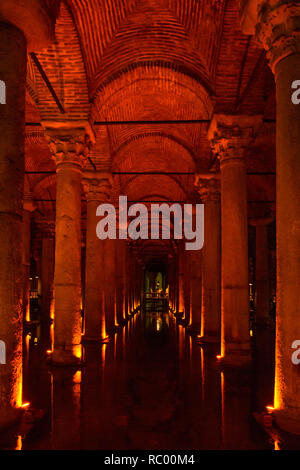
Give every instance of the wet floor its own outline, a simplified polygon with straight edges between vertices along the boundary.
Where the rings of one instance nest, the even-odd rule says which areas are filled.
[[[255,347],[255,367],[253,371],[233,373],[221,372],[216,357],[218,350],[213,346],[200,347],[169,314],[150,313],[144,316],[139,314],[107,344],[89,346],[84,350],[85,366],[80,370],[61,368],[48,368],[38,345],[28,343],[29,357],[25,362],[24,401],[29,401],[33,409],[40,410],[43,415],[26,435],[10,434],[0,437],[0,448],[39,449],[208,449],[274,449],[274,443],[253,418],[253,411],[260,411],[272,402],[273,375],[272,350],[269,330],[255,333],[253,337],[262,336],[261,347]]]

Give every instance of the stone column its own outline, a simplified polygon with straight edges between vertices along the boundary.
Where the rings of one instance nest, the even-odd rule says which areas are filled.
[[[104,275],[105,297],[105,305],[106,327],[108,334],[114,333],[116,329],[116,262],[115,258],[116,244],[117,240],[111,239],[105,239],[104,242]]]
[[[96,215],[96,211],[98,206],[109,201],[111,185],[109,176],[107,176],[90,172],[85,174],[84,181],[84,186],[87,202],[86,252],[86,271],[85,275],[86,279],[85,286],[85,330],[84,341],[104,341],[107,337],[105,318],[105,306],[104,302],[105,294],[104,258],[105,252],[105,241],[98,238],[96,232],[96,227],[99,219]]]
[[[41,256],[41,343],[49,350],[53,348],[51,333],[51,327],[54,312],[52,310],[53,301],[54,259],[54,245],[55,223],[45,219],[38,221],[38,227],[41,232],[42,241]]]
[[[126,260],[125,256],[126,242],[125,240],[116,240],[116,314],[117,324],[121,326],[126,323],[125,314],[125,264]]]
[[[198,191],[201,196],[201,200],[204,205],[204,245],[202,251],[202,282],[203,290],[202,294],[201,327],[201,341],[216,342],[220,341],[221,321],[221,267],[220,250],[221,246],[220,229],[221,218],[220,207],[220,185],[219,180],[215,178],[209,179],[197,178],[196,183]]]
[[[269,272],[269,260],[268,237],[268,225],[273,219],[260,217],[262,218],[250,219],[249,223],[255,226],[256,232],[256,246],[255,275],[256,306],[256,322],[259,324],[268,324],[270,319],[269,312],[270,305]]]
[[[258,10],[256,1],[249,12],[250,5],[244,5],[243,16],[243,28],[247,30],[247,34],[256,32],[256,38],[264,45],[270,65],[274,74],[276,83],[276,152],[277,156],[276,167],[277,181],[276,188],[277,265],[277,303],[276,326],[275,393],[274,400],[275,414],[278,425],[284,429],[291,432],[300,433],[300,384],[299,365],[293,364],[291,357],[293,352],[292,345],[294,341],[300,339],[300,328],[299,315],[300,303],[299,296],[300,274],[300,162],[299,158],[300,146],[300,106],[293,97],[295,82],[300,79],[300,2],[278,0],[277,2],[265,1]]]
[[[25,100],[27,45],[31,51],[46,46],[51,38],[52,23],[42,2],[35,0],[19,2],[12,2],[8,0],[2,0],[0,4],[0,78],[4,85],[4,97],[1,92],[0,117],[0,265],[0,341],[4,341],[6,352],[6,364],[0,364],[0,428],[10,425],[19,415],[19,408],[22,403],[22,332],[23,314],[22,307],[23,277],[22,254],[22,224],[24,177]]]
[[[0,76],[6,85],[6,104],[0,106],[0,139],[1,143],[0,154],[0,294],[0,340],[6,344],[6,365],[0,365],[0,427],[10,424],[15,418],[17,414],[16,409],[22,405],[22,313],[23,270],[22,263],[22,230],[24,171],[24,141],[25,107],[26,59],[26,40],[22,32],[12,25],[0,23]]]
[[[235,116],[215,115],[211,123],[208,136],[214,152],[219,155],[221,171],[221,208],[222,238],[221,249],[222,257],[221,280],[221,354],[223,362],[232,365],[247,365],[251,360],[250,347],[248,297],[248,234],[246,173],[245,152],[254,137],[254,129],[261,120],[256,116]]]
[[[81,307],[81,195],[82,167],[89,153],[90,145],[90,131],[88,127],[69,128],[61,123],[44,123],[51,153],[57,165],[56,214],[55,263],[54,285],[55,295],[54,342],[54,348],[51,361],[58,364],[75,364],[79,362],[81,357],[81,336],[82,330]]]
[[[178,245],[177,257],[178,271],[178,290],[177,313],[183,314],[184,316],[184,307],[185,309],[184,302],[184,254],[185,256],[184,250],[184,246],[182,243]]]
[[[191,292],[190,309],[190,324],[188,328],[192,334],[200,334],[201,328],[201,317],[202,295],[202,250],[189,251],[190,261],[190,288]]]
[[[36,206],[35,205],[30,197],[24,199],[23,212],[23,224],[22,228],[23,230],[22,234],[23,244],[22,256],[23,272],[23,284],[24,282],[23,291],[23,316],[26,321],[30,321],[30,301],[29,297],[30,285],[30,271],[31,249],[31,213],[35,210]]]

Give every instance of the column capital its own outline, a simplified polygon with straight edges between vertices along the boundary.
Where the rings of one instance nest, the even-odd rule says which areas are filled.
[[[83,187],[88,201],[92,200],[102,202],[106,202],[110,201],[111,197],[112,183],[112,177],[110,173],[106,173],[86,171],[83,176]]]
[[[215,154],[219,156],[221,165],[228,162],[232,162],[236,163],[240,162],[244,162],[244,158],[245,152],[248,148],[250,143],[254,140],[255,135],[258,128],[262,122],[262,116],[234,115],[215,114],[211,122],[208,132],[208,138],[211,144],[212,149]]]
[[[255,34],[256,39],[261,43],[267,52],[267,57],[271,68],[274,73],[277,63],[286,57],[293,54],[300,53],[300,6],[299,2],[288,0],[243,0],[241,7],[241,21],[243,31],[248,34]]]
[[[195,181],[194,185],[196,189],[200,195],[203,202],[212,201],[219,201],[220,199],[220,179],[215,177],[213,177],[209,179],[205,178],[201,178],[201,175],[195,175]]]
[[[36,224],[39,231],[41,235],[41,238],[53,238],[55,233],[55,222],[51,220],[49,220],[43,217],[40,217],[36,219]]]
[[[28,212],[34,212],[36,210],[37,206],[35,202],[34,201],[31,196],[24,195],[23,205],[23,209]]]
[[[82,169],[90,153],[92,143],[95,141],[93,132],[88,122],[42,122],[45,129],[45,136],[49,146],[52,157],[57,165],[57,170],[63,164],[69,164],[78,166]]]
[[[259,226],[268,225],[272,223],[275,219],[276,218],[272,215],[269,216],[249,218],[248,223],[249,221],[249,225],[254,226]]]

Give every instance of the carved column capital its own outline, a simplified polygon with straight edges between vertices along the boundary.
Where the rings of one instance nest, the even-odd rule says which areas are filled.
[[[254,139],[257,129],[262,121],[261,116],[233,115],[226,115],[216,114],[212,119],[208,133],[208,137],[214,154],[218,156],[220,160],[221,166],[228,163],[243,164],[244,162],[245,151],[248,149],[249,145]]]
[[[258,13],[258,20],[255,31],[256,37],[263,46],[267,52],[267,57],[271,68],[274,73],[277,63],[286,57],[293,54],[300,53],[300,6],[299,2],[282,0],[275,2],[263,2],[260,6]]]
[[[42,238],[53,238],[55,233],[55,222],[51,220],[47,219],[43,217],[40,217],[35,219],[36,225],[41,239]]]
[[[112,185],[111,182],[111,176],[109,173],[91,172],[84,172],[83,179],[83,187],[88,201],[92,201],[90,200],[101,202],[109,202],[111,198]]]
[[[206,179],[206,178],[197,177],[197,174],[195,177],[195,184],[196,189],[200,195],[201,197],[202,202],[213,201],[219,202],[220,198],[220,183],[219,179],[215,178]]]
[[[267,57],[271,68],[274,73],[278,62],[288,56],[296,53],[300,53],[300,5],[298,1],[294,0],[240,0],[240,12],[242,29],[245,34],[254,34],[259,43],[260,42],[267,52]]]
[[[72,123],[44,122],[43,124],[45,128],[45,136],[49,146],[52,157],[57,165],[57,170],[63,164],[75,165],[80,168],[82,168],[90,154],[91,147],[94,139],[90,126],[86,123],[80,123],[76,126],[72,127]]]

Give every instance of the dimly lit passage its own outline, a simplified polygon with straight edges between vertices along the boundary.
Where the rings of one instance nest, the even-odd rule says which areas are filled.
[[[47,0],[1,1],[0,8],[0,449],[300,449],[300,229],[300,3],[286,0]]]

